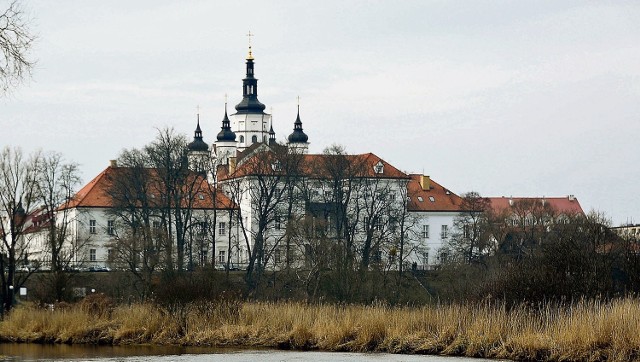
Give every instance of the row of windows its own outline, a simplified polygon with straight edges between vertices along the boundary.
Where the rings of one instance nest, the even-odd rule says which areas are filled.
[[[258,141],[258,136],[254,135],[252,137],[252,143],[257,143]],[[243,135],[240,135],[239,140],[240,143],[244,143],[245,139]],[[266,136],[263,137],[263,142],[266,143],[268,142],[268,137]]]
[[[115,235],[115,224],[114,220],[108,220],[107,223],[107,231],[106,229],[108,235]],[[97,221],[93,219],[89,221],[89,232],[92,234],[97,234]],[[222,235],[226,234],[226,230],[227,230],[225,221],[218,224],[218,234]],[[152,225],[154,229],[158,229],[161,227],[161,223],[158,221],[153,221]],[[207,227],[206,223],[200,223],[201,232],[205,232]]]
[[[430,237],[430,225],[423,225],[422,232],[422,238],[425,239],[429,239]],[[446,239],[448,236],[448,225],[441,225],[441,231],[440,235],[441,239]]]
[[[115,235],[115,225],[113,220],[107,220],[107,235]],[[218,235],[225,235],[227,232],[227,226],[226,222],[218,222]],[[274,228],[277,230],[281,230],[283,226],[282,223],[282,219],[280,215],[276,215],[274,219]],[[423,225],[422,232],[422,238],[426,239],[430,239],[430,225]],[[97,225],[96,220],[89,220],[89,230],[91,234],[97,234]],[[441,225],[441,238],[443,239],[448,237],[448,225]],[[153,228],[160,228],[160,221],[153,221]],[[206,223],[201,223],[201,232],[205,233],[206,227],[207,229]],[[376,230],[381,230],[383,225],[376,225]],[[90,249],[94,250],[95,253],[95,249]]]
[[[89,249],[89,261],[93,262],[97,261],[97,249]],[[112,249],[108,249],[107,252],[108,253],[107,258],[109,261],[113,261],[114,259],[114,250]]]
[[[113,220],[108,220],[107,223],[107,234],[110,235],[114,235],[115,233],[115,224]],[[97,232],[97,224],[96,220],[91,219],[93,220],[89,220],[89,230],[90,234],[96,234]]]

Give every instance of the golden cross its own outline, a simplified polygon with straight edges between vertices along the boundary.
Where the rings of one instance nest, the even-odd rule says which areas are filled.
[[[248,34],[245,35],[248,37],[249,41],[249,47],[251,47],[251,37],[255,35],[250,32],[252,31],[249,31]]]

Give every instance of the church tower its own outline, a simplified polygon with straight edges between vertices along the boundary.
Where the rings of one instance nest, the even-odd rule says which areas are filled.
[[[225,112],[224,117],[222,123],[221,131],[217,134],[217,141],[215,142],[216,156],[218,160],[219,164],[223,165],[228,163],[229,157],[235,157],[237,146],[236,138],[236,134],[231,130],[230,121],[227,114],[227,104],[225,101]]]
[[[308,153],[309,142],[308,141],[308,136],[304,132],[302,127],[302,123],[300,119],[300,108],[298,103],[298,109],[296,121],[294,123],[294,127],[293,132],[288,136],[288,140],[287,144],[289,152],[293,152],[301,154],[305,154]]]
[[[196,172],[207,172],[209,157],[210,157],[208,144],[203,141],[202,133],[199,122],[199,112],[197,115],[197,126],[194,133],[194,138],[192,142],[188,144],[187,148],[188,150],[187,155],[189,163],[189,168]]]
[[[258,99],[257,84],[257,80],[254,75],[254,59],[251,46],[249,44],[249,51],[246,60],[246,75],[243,81],[243,98],[241,102],[235,106],[236,112],[230,116],[231,126],[235,131],[238,151],[242,151],[254,144],[260,142],[269,143],[269,132],[272,127],[272,119],[271,115],[264,112],[266,107]],[[252,36],[251,32],[247,35]]]

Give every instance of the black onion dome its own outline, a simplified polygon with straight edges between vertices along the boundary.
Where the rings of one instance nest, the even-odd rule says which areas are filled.
[[[235,142],[236,138],[236,134],[232,131],[231,132],[230,121],[228,117],[226,109],[226,104],[225,106],[225,115],[223,120],[222,123],[221,131],[218,133],[217,138],[218,141],[230,141]]]
[[[303,132],[302,123],[300,119],[299,112],[298,110],[297,120],[294,123],[294,128],[293,133],[288,136],[288,139],[289,143],[306,143],[308,140],[308,136]]]
[[[248,113],[261,113],[265,110],[266,106],[259,101],[256,96],[245,96],[241,102],[235,106],[236,111],[241,114]]]
[[[254,76],[254,59],[251,52],[251,48],[250,48],[248,57],[246,59],[246,75],[243,81],[243,98],[241,102],[235,106],[237,113],[242,114],[263,114],[266,106],[258,100],[257,81],[258,81]]]
[[[188,150],[193,151],[208,151],[209,147],[208,144],[203,141],[202,132],[199,123],[199,114],[198,116],[198,120],[197,127],[194,134],[194,140],[190,143],[188,145]]]

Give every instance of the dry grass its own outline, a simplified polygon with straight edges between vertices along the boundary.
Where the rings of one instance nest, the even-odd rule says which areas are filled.
[[[370,351],[454,355],[522,360],[581,361],[624,361],[640,359],[640,300],[622,299],[609,302],[591,301],[579,302],[568,306],[546,305],[539,307],[524,306],[510,309],[494,304],[433,306],[418,308],[392,308],[382,305],[370,306],[308,305],[301,303],[244,303],[230,302],[190,304],[168,310],[151,304],[112,306],[92,302],[54,311],[39,309],[34,306],[22,306],[16,309],[0,323],[0,339],[4,341],[27,342],[138,344],[142,343],[222,346],[233,345],[338,351]]]

